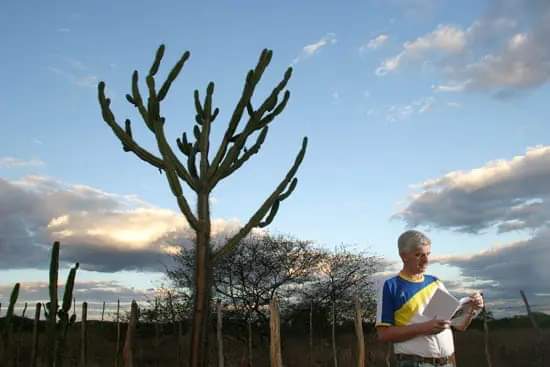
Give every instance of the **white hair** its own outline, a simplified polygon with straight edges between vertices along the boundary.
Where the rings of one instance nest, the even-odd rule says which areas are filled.
[[[399,253],[408,253],[414,250],[420,246],[426,246],[431,245],[431,241],[426,235],[419,231],[415,230],[408,230],[401,234],[398,239],[398,245]]]

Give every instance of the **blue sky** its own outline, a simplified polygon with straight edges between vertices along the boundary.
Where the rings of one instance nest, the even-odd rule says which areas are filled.
[[[185,130],[190,134],[194,117],[192,90],[204,91],[209,80],[215,82],[214,104],[221,109],[212,137],[217,142],[241,91],[247,70],[254,66],[263,47],[273,49],[274,56],[257,92],[258,101],[279,81],[288,65],[294,67],[289,105],[274,123],[261,152],[214,191],[213,213],[219,233],[239,227],[271,191],[293,161],[303,136],[309,136],[308,152],[298,174],[299,184],[294,194],[284,203],[269,230],[315,241],[325,247],[345,242],[397,262],[396,238],[407,226],[426,230],[434,242],[433,253],[439,260],[430,270],[445,279],[458,294],[481,288],[500,312],[521,312],[518,289],[526,289],[536,310],[550,310],[550,289],[542,281],[550,275],[536,259],[550,259],[547,224],[550,214],[546,199],[550,193],[550,155],[547,134],[550,67],[550,47],[544,42],[550,11],[545,1],[393,1],[351,1],[344,4],[326,1],[274,2],[242,1],[162,2],[154,6],[144,1],[73,1],[4,3],[0,10],[0,36],[3,47],[0,99],[3,132],[0,138],[0,262],[0,300],[5,300],[14,281],[28,282],[21,299],[39,298],[46,260],[44,247],[57,238],[67,245],[67,265],[79,257],[86,259],[79,277],[84,298],[112,300],[115,292],[137,298],[162,281],[158,270],[168,235],[184,231],[178,209],[162,175],[123,149],[100,116],[96,86],[103,79],[117,119],[132,118],[136,140],[154,151],[153,139],[123,96],[129,91],[131,73],[135,68],[144,76],[160,43],[167,45],[161,77],[186,49],[192,54],[162,107],[171,143]],[[530,269],[523,279],[509,279],[509,273]]]

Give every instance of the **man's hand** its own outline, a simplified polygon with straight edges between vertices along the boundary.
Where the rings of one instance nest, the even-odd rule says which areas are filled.
[[[425,335],[430,335],[437,334],[441,332],[450,327],[450,321],[448,320],[442,320],[432,319],[432,320],[422,323],[422,328],[424,332]]]
[[[482,309],[484,305],[484,302],[482,297],[480,293],[476,292],[469,296],[472,303],[474,309],[477,310]]]

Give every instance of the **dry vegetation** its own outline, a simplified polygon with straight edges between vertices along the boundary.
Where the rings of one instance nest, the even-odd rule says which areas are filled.
[[[519,367],[542,366],[550,360],[550,329],[548,323],[542,323],[544,344],[537,350],[537,338],[526,317],[505,320],[490,321],[490,347],[493,366],[504,367]],[[155,341],[155,329],[153,324],[139,323],[137,329],[136,366],[177,366],[177,343],[176,332],[172,324],[164,324],[161,328],[160,342],[157,347]],[[114,366],[116,335],[116,324],[112,322],[88,321],[88,366]],[[309,351],[307,325],[297,321],[294,325],[282,324],[282,339],[283,365],[287,367],[309,367]],[[484,351],[483,332],[478,322],[464,333],[455,333],[458,366],[486,366]],[[247,341],[245,324],[225,323],[224,331],[225,366],[246,366]],[[339,366],[355,366],[356,344],[352,323],[339,325],[337,337]],[[316,331],[313,346],[313,362],[310,366],[323,367],[333,366],[329,324]],[[365,324],[365,339],[367,354],[367,367],[386,367],[384,359],[388,346],[377,341],[371,324]],[[21,332],[16,339],[19,346],[19,366],[28,366],[31,352],[32,320],[16,318],[14,327]],[[269,366],[269,329],[254,330],[253,352],[254,356],[252,366],[259,367]],[[80,323],[78,322],[69,329],[67,350],[65,366],[77,366],[80,354]],[[189,351],[189,324],[185,324],[183,329],[185,334],[180,350],[183,351],[182,366],[187,366],[187,358]],[[41,334],[38,366],[45,366],[45,322],[41,322]],[[217,366],[216,342],[211,342],[209,346],[210,366]],[[213,323],[210,340],[215,341],[215,332]],[[125,324],[122,335],[124,339]]]

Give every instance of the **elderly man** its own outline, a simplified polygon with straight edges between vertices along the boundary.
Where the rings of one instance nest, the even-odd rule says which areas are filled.
[[[436,277],[425,274],[428,265],[431,248],[431,240],[420,231],[410,230],[403,233],[398,240],[399,253],[403,263],[403,267],[399,274],[384,281],[379,290],[378,296],[376,325],[379,340],[394,343],[394,352],[398,367],[426,367],[431,366],[448,367],[455,366],[453,335],[450,320],[429,319],[422,315],[423,311],[438,288],[447,292],[442,282]],[[474,293],[470,298],[472,311],[461,326],[455,328],[461,331],[466,329],[472,319],[483,306],[483,299],[479,293]]]

